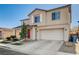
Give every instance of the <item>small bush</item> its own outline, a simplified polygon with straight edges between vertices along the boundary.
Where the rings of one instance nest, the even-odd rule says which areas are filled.
[[[10,36],[12,39],[15,39],[16,37],[17,36],[14,35]]]
[[[11,35],[13,36],[10,36],[13,42],[14,41],[15,43],[15,41],[19,41],[18,40],[15,35]]]
[[[7,39],[6,37],[7,41],[11,41],[11,37],[7,37]]]
[[[20,39],[14,38],[13,40],[14,42],[19,40]]]

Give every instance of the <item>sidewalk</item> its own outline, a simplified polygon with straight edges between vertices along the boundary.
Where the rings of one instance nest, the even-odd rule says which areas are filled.
[[[49,41],[45,40],[47,41],[39,40],[37,41],[28,41],[21,45],[17,45],[5,44],[0,44],[0,46],[6,49],[8,49],[19,52],[32,55],[68,55],[72,53],[70,53],[60,52],[59,49],[63,43],[62,41]]]

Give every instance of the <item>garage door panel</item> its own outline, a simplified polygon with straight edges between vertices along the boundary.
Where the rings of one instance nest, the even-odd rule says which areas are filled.
[[[40,33],[40,39],[51,40],[63,40],[63,29],[55,29],[53,30],[41,30]]]

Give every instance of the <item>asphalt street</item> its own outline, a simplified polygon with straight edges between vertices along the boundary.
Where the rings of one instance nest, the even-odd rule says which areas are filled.
[[[0,55],[28,55],[23,53],[22,53],[10,50],[3,48],[0,47]]]

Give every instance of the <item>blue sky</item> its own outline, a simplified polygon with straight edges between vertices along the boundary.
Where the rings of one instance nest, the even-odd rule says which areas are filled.
[[[12,28],[20,25],[21,24],[20,20],[27,18],[29,17],[27,16],[30,12],[36,8],[47,9],[51,9],[56,8],[62,6],[64,6],[64,4],[0,4],[0,27]],[[79,4],[74,4],[76,5],[72,5],[72,26],[77,26],[78,25],[77,21],[79,20]]]

